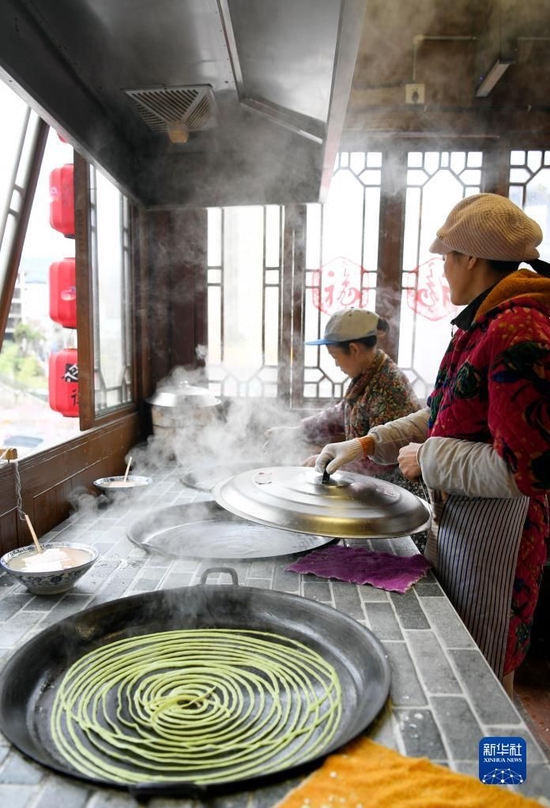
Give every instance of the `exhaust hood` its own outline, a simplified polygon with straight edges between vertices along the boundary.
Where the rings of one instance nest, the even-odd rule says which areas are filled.
[[[112,0],[2,0],[0,7],[0,75],[83,156],[107,174],[123,192],[147,208],[257,204],[284,204],[323,201],[329,184],[343,126],[367,0]]]

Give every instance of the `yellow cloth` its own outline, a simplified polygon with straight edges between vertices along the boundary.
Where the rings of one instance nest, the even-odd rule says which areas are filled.
[[[279,803],[277,808],[540,808],[541,802],[510,792],[500,786],[483,784],[474,777],[451,771],[443,766],[435,765],[425,758],[406,757],[366,738],[362,738],[349,744],[340,752],[329,756],[321,767]]]

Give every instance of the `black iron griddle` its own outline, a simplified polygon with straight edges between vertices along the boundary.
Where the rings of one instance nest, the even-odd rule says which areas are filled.
[[[245,781],[228,781],[213,788],[207,785],[198,787],[189,779],[176,784],[146,783],[130,786],[107,780],[96,780],[80,774],[58,754],[50,733],[50,711],[59,683],[70,666],[90,650],[122,638],[179,628],[226,628],[268,631],[305,643],[336,668],[344,696],[341,719],[335,735],[325,748],[309,761],[301,761],[299,770],[317,765],[325,756],[339,748],[367,728],[386,702],[390,685],[390,666],[382,644],[369,630],[348,616],[330,607],[296,595],[235,585],[210,585],[202,583],[192,587],[150,592],[105,603],[67,618],[41,632],[19,649],[6,663],[0,675],[0,728],[10,742],[24,754],[56,772],[101,785],[127,788],[140,800],[155,795],[178,794],[197,797],[251,786],[265,785],[274,778],[299,773],[287,763],[268,777]]]

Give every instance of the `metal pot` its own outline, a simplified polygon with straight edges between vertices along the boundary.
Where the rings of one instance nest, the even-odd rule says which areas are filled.
[[[253,785],[265,785],[273,778],[302,772],[361,733],[374,719],[386,702],[390,685],[390,665],[382,644],[369,630],[350,617],[328,606],[296,595],[238,585],[234,570],[215,568],[205,572],[199,585],[185,588],[151,592],[112,601],[65,618],[36,635],[17,651],[5,664],[0,675],[0,730],[24,754],[59,773],[114,787],[127,787],[138,797],[175,793],[196,797]],[[94,649],[123,638],[182,628],[215,628],[264,631],[303,643],[321,656],[335,668],[344,695],[341,715],[335,736],[308,760],[290,763],[286,760],[266,776],[198,786],[189,773],[181,782],[126,785],[115,781],[90,778],[80,773],[59,755],[50,731],[50,721],[53,699],[65,674],[72,664]],[[206,576],[213,572],[230,572],[235,585],[205,585]]]
[[[207,389],[199,386],[191,385],[188,381],[184,380],[160,388],[152,397],[146,400],[152,405],[161,408],[174,409],[178,410],[182,408],[198,409],[206,407],[218,406],[222,402]]]
[[[151,410],[154,432],[162,437],[173,438],[180,432],[187,429],[193,429],[211,423],[217,419],[221,406],[221,400],[214,396],[208,389],[199,386],[191,385],[188,381],[184,380],[179,382],[172,382],[160,386],[156,393],[146,401],[151,405]]]

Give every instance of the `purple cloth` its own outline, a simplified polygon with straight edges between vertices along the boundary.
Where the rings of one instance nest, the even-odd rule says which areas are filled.
[[[370,584],[376,588],[403,593],[427,573],[430,566],[422,554],[418,553],[411,556],[398,556],[391,553],[371,551],[363,547],[355,547],[332,545],[311,552],[290,565],[285,569],[299,573],[310,573],[319,577],[330,578],[357,584]]]

